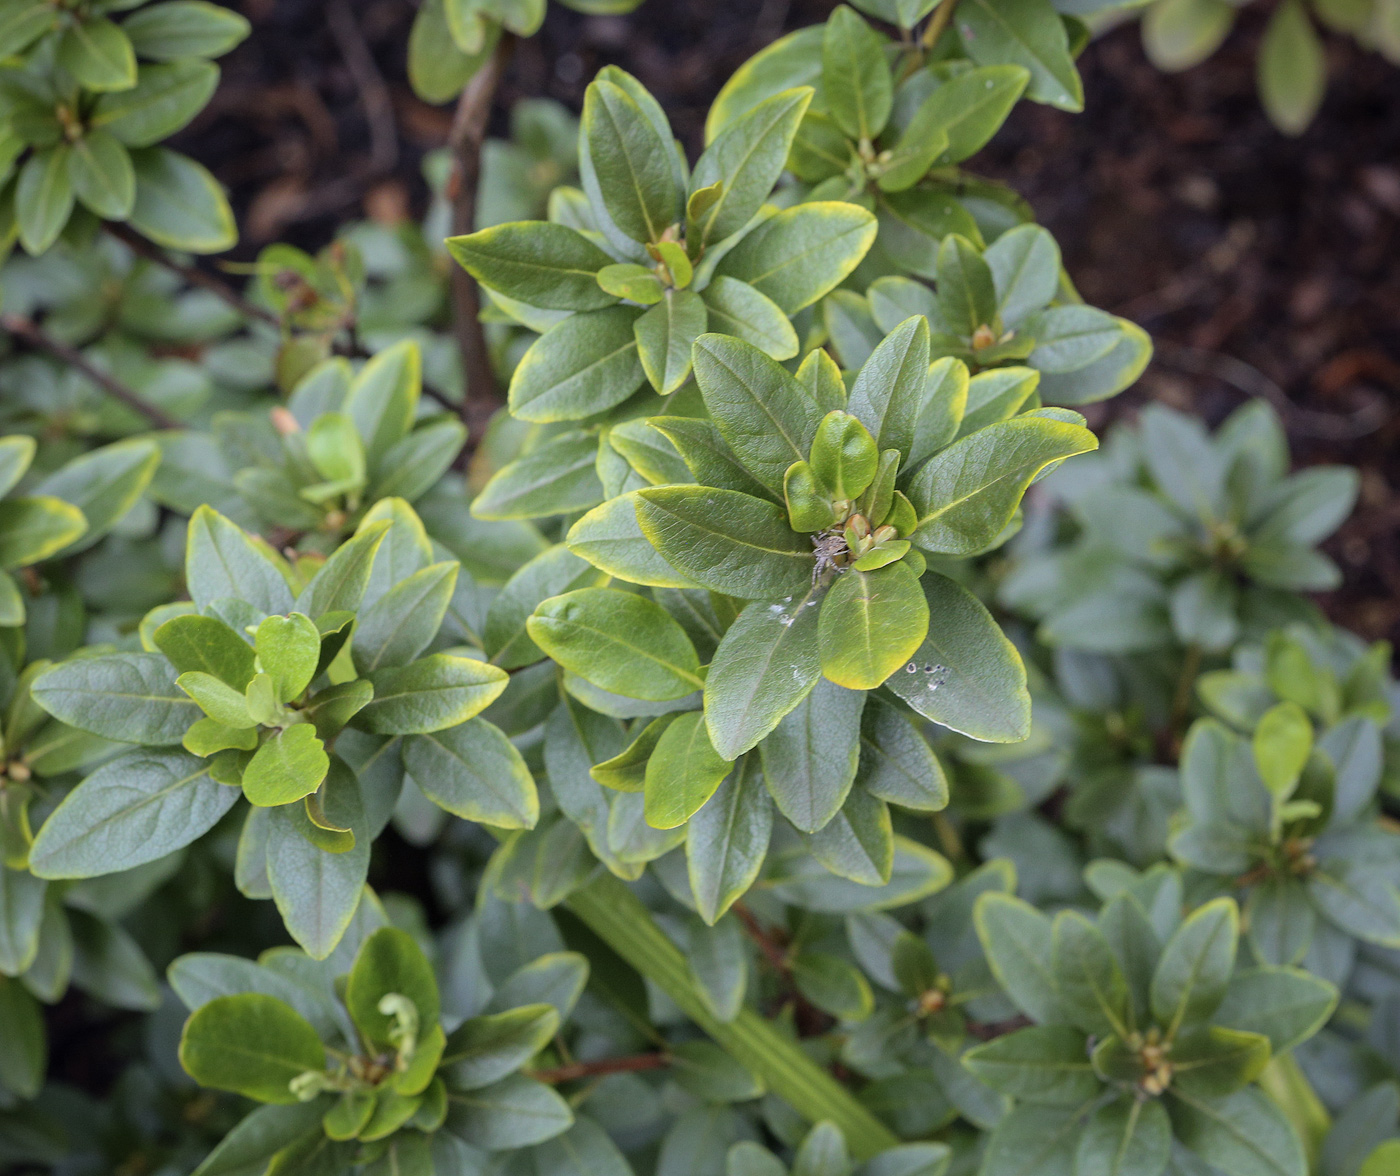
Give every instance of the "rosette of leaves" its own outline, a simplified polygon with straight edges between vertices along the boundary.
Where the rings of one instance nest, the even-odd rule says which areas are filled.
[[[1202,673],[1196,684],[1197,695],[1208,710],[1238,731],[1251,734],[1265,712],[1278,702],[1289,701],[1302,708],[1339,765],[1348,755],[1360,752],[1363,762],[1380,761],[1382,788],[1394,795],[1400,756],[1394,724],[1395,683],[1390,667],[1391,646],[1383,641],[1368,645],[1354,635],[1334,626],[1312,626],[1295,623],[1270,634],[1262,645],[1241,645],[1232,651],[1231,667]]]
[[[218,184],[201,164],[157,144],[189,123],[211,98],[220,74],[211,59],[228,52],[249,34],[249,22],[237,13],[202,0],[172,0],[148,5],[84,0],[59,6],[40,0],[7,0],[0,18],[0,56],[19,59],[18,67],[6,71],[0,133],[8,230],[3,243],[8,247],[17,238],[28,254],[43,254],[68,227],[81,238],[99,220],[124,221],[158,244],[196,254],[228,249],[237,238],[232,213]],[[139,8],[118,23],[111,14]]]
[[[547,0],[429,0],[421,6],[411,29],[408,50],[409,79],[416,94],[427,102],[444,103],[452,100],[492,56],[502,36],[532,37],[540,28],[547,12]],[[643,0],[557,0],[567,8],[590,15],[622,15],[637,9]]]
[[[1261,963],[1300,964],[1341,984],[1351,970],[1357,940],[1400,948],[1400,838],[1376,820],[1375,798],[1381,775],[1381,743],[1374,723],[1361,717],[1333,727],[1316,739],[1310,717],[1296,702],[1283,701],[1262,711],[1248,736],[1232,731],[1214,719],[1199,719],[1189,731],[1179,767],[1185,807],[1168,845],[1174,859],[1243,895],[1249,945]]]
[[[912,318],[885,339],[847,391],[831,358],[816,351],[794,376],[749,343],[709,333],[695,344],[697,378],[710,418],[656,417],[628,432],[629,454],[661,484],[628,492],[586,514],[569,532],[568,549],[603,572],[652,589],[651,594],[596,585],[582,564],[554,556],[518,589],[533,596],[520,657],[550,655],[565,671],[564,688],[585,706],[622,716],[659,715],[609,758],[594,754],[584,766],[604,786],[643,793],[641,815],[652,829],[680,831],[726,785],[724,804],[747,804],[765,828],[743,860],[756,870],[767,842],[768,794],[831,869],[874,886],[888,881],[896,850],[886,801],[927,812],[947,803],[944,775],[908,712],[985,740],[1016,741],[1027,735],[1029,703],[1020,659],[977,599],[949,578],[925,569],[925,555],[964,555],[992,546],[1007,529],[1024,489],[1045,465],[1094,447],[1094,437],[1065,410],[1035,410],[959,437],[967,383],[966,367],[951,359],[930,363],[926,321]],[[730,821],[719,844],[707,847],[692,824],[687,844],[694,879],[738,832]],[[702,899],[701,911],[712,920],[752,880],[748,879]],[[891,696],[867,701],[867,694],[886,683]]]
[[[33,437],[16,435],[0,438],[0,627],[21,626],[26,620],[26,597],[38,597],[43,590],[43,577],[38,571],[24,572],[35,565],[77,554],[98,542],[129,512],[149,485],[159,462],[159,451],[152,441],[135,439],[115,443],[76,457],[44,477],[23,484],[38,447]],[[7,642],[14,663],[22,661],[23,641],[16,632]]]
[[[190,521],[185,575],[193,602],[159,608],[142,623],[142,651],[86,651],[36,677],[30,692],[44,710],[82,730],[140,747],[107,762],[72,790],[39,830],[29,862],[38,875],[51,878],[95,877],[161,858],[209,831],[243,795],[250,803],[239,848],[238,880],[245,893],[274,898],[291,934],[318,959],[332,950],[353,916],[368,867],[370,843],[388,818],[407,770],[448,811],[505,828],[533,825],[539,811],[534,782],[520,755],[497,728],[476,716],[505,689],[507,674],[439,637],[459,573],[456,561],[433,561],[433,549],[407,503],[387,499],[366,516],[357,533],[324,561],[292,566],[206,505]]]
[[[871,283],[864,305],[846,290],[833,293],[824,304],[832,342],[845,367],[858,367],[881,336],[913,313],[929,319],[934,357],[955,356],[980,375],[996,372],[969,389],[969,414],[1006,414],[1036,391],[1044,402],[1066,405],[1089,403],[1114,396],[1137,380],[1152,355],[1147,333],[1129,321],[1083,304],[1062,277],[1059,248],[1048,231],[1036,225],[1019,225],[1004,232],[983,250],[975,242],[953,231],[943,237],[936,254],[934,290],[908,277],[884,276]]]
[[[330,359],[316,366],[299,382],[286,403],[266,413],[216,413],[208,434],[188,432],[161,435],[165,461],[153,485],[153,495],[165,505],[191,511],[210,501],[229,514],[290,538],[306,549],[326,549],[354,530],[374,504],[389,497],[412,503],[433,486],[452,463],[466,439],[466,429],[452,413],[418,414],[422,383],[420,349],[408,339],[382,350],[356,372],[345,359]]]
[[[239,1093],[264,1105],[245,1118],[210,1154],[201,1170],[220,1171],[224,1163],[270,1163],[274,1170],[345,1170],[358,1166],[370,1173],[423,1173],[470,1170],[491,1151],[527,1148],[558,1136],[575,1123],[569,1104],[549,1086],[519,1072],[551,1041],[578,995],[578,988],[548,991],[527,974],[498,992],[491,1011],[466,1017],[448,1033],[434,969],[412,936],[396,927],[380,927],[365,938],[334,990],[326,966],[292,969],[284,955],[259,964],[224,955],[184,956],[172,966],[171,981],[191,1011],[180,1040],[180,1062],[199,1085]]]
[[[588,89],[578,143],[584,192],[561,190],[552,201],[554,220],[500,225],[447,242],[450,251],[492,294],[497,306],[543,334],[520,359],[511,381],[509,400],[513,417],[545,427],[527,454],[495,474],[472,508],[482,518],[529,518],[594,505],[604,498],[612,458],[597,436],[598,430],[655,410],[658,400],[689,384],[694,340],[706,332],[731,334],[782,360],[797,356],[800,342],[789,316],[818,301],[857,267],[875,233],[874,217],[854,204],[822,200],[778,211],[767,203],[811,91],[804,87],[783,91],[756,107],[711,144],[689,175],[662,110],[633,77],[609,66]]]
[[[1271,1059],[1310,1037],[1327,1019],[1338,998],[1334,986],[1298,969],[1271,967],[1236,969],[1239,912],[1232,899],[1215,899],[1182,918],[1180,881],[1169,872],[1154,872],[1122,888],[1093,920],[1072,909],[1051,917],[1010,895],[990,893],[978,898],[973,914],[987,959],[1001,987],[1032,1025],[1005,1033],[965,1053],[964,1063],[978,1079],[1016,1101],[988,1137],[982,1176],[1047,1167],[1084,1174],[1108,1170],[1135,1176],[1159,1176],[1179,1149],[1242,1176],[1304,1176],[1308,1169],[1302,1142],[1282,1110],[1253,1083]]]
[[[1359,480],[1354,469],[1319,465],[1289,475],[1287,443],[1276,415],[1263,401],[1253,401],[1232,414],[1212,437],[1198,420],[1157,404],[1144,410],[1137,425],[1115,425],[1101,454],[1047,484],[1078,532],[1070,542],[1052,540],[1023,552],[998,590],[1001,602],[1040,620],[1039,637],[1051,645],[1111,653],[1147,651],[1177,644],[1208,652],[1225,652],[1241,637],[1258,641],[1281,622],[1315,615],[1297,593],[1333,588],[1341,581],[1337,565],[1315,547],[1343,522],[1355,501]]]

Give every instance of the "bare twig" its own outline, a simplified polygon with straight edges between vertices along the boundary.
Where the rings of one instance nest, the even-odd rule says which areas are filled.
[[[448,191],[452,206],[452,231],[455,235],[470,234],[475,228],[476,203],[481,167],[481,153],[495,94],[515,43],[511,34],[503,34],[493,54],[462,90],[447,143],[454,163]],[[451,272],[454,332],[462,358],[466,389],[460,411],[470,426],[479,426],[500,401],[483,328],[480,322],[480,296],[474,279],[460,266],[454,265]]]
[[[746,934],[759,948],[771,966],[782,975],[787,976],[790,972],[790,966],[785,951],[771,936],[745,904],[736,901],[731,908]]]
[[[633,1056],[599,1060],[574,1062],[554,1068],[529,1071],[529,1075],[537,1081],[549,1084],[558,1084],[583,1078],[605,1076],[611,1074],[642,1071],[667,1067],[671,1062],[670,1056],[662,1053],[649,1053]]]
[[[950,23],[958,0],[942,0],[933,13],[923,32],[921,39],[921,45],[925,51],[932,51],[944,31]]]
[[[276,314],[247,300],[234,288],[219,278],[196,267],[174,261],[163,250],[123,224],[109,222],[106,226],[108,232],[128,246],[137,255],[179,275],[186,281],[211,292],[245,316],[280,327],[280,320]]]
[[[371,146],[369,173],[374,176],[392,170],[398,159],[399,146],[391,93],[371,54],[348,0],[329,0],[326,10],[328,25],[355,83],[369,126]]]
[[[1379,429],[1391,414],[1384,397],[1378,395],[1351,414],[1323,412],[1304,408],[1293,401],[1279,385],[1258,368],[1237,357],[1218,352],[1154,340],[1154,361],[1184,372],[1215,377],[1248,395],[1264,398],[1280,410],[1290,428],[1296,432],[1331,440],[1347,440],[1362,437]]]
[[[94,365],[76,349],[50,336],[31,320],[22,315],[0,313],[0,328],[22,340],[31,347],[45,352],[74,368],[108,394],[147,419],[160,429],[179,429],[182,424],[160,409],[146,402],[130,388]]]

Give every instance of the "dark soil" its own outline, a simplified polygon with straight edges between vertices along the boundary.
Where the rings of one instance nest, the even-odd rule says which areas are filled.
[[[1346,571],[1347,585],[1326,602],[1335,619],[1371,638],[1400,636],[1400,501],[1393,491],[1400,391],[1400,71],[1344,40],[1330,43],[1332,84],[1320,118],[1300,140],[1283,137],[1267,122],[1254,97],[1253,58],[1263,15],[1249,8],[1227,46],[1206,64],[1179,76],[1160,75],[1143,59],[1134,25],[1093,42],[1081,59],[1088,109],[1078,116],[1024,103],[976,166],[1017,186],[1062,244],[1069,269],[1087,300],[1140,321],[1158,343],[1157,360],[1138,386],[1106,408],[1101,419],[1155,398],[1218,420],[1248,395],[1266,395],[1280,408],[1300,462],[1341,461],[1363,469],[1362,503],[1330,549]],[[418,168],[423,153],[445,141],[452,111],[418,102],[407,87],[404,58],[413,0],[241,0],[256,31],[226,62],[224,86],[179,146],[203,160],[231,190],[244,234],[241,257],[276,238],[314,247],[329,239],[341,219],[367,214],[387,219],[420,211],[426,194]],[[493,133],[505,133],[505,110],[515,97],[548,94],[578,109],[587,80],[603,64],[616,63],[636,74],[659,98],[692,156],[699,151],[704,114],[715,92],[736,66],[780,32],[824,18],[832,0],[650,0],[630,17],[586,18],[553,4],[542,34],[517,46],[494,116]],[[360,93],[377,82],[388,89],[394,118],[369,119]],[[375,69],[348,65],[367,49]]]

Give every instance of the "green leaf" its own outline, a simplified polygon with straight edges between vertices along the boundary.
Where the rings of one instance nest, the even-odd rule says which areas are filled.
[[[783,169],[797,128],[811,101],[813,92],[809,87],[795,87],[766,98],[731,123],[711,142],[696,164],[690,181],[692,194],[717,183],[722,186],[715,200],[689,224],[685,240],[692,251],[727,238],[745,227],[768,198]]]
[[[848,410],[870,430],[880,451],[893,449],[904,455],[913,449],[921,409],[925,400],[929,366],[930,337],[927,318],[920,316],[905,319],[881,341],[861,368],[851,387]]]
[[[1031,77],[1026,97],[1069,111],[1082,111],[1084,103],[1082,84],[1070,53],[1066,29],[1057,12],[1046,0],[971,0],[958,8],[953,22],[969,55],[977,65],[1017,64],[1029,69]]]
[[[806,460],[817,429],[825,414],[792,376],[768,356],[750,344],[724,335],[708,334],[697,339],[694,349],[695,375],[708,411],[724,440],[747,472],[777,497],[782,496],[786,471],[795,462]]]
[[[468,1092],[450,1093],[446,1130],[474,1147],[490,1150],[515,1149],[538,1144],[562,1133],[573,1124],[574,1118],[568,1103],[550,1087],[517,1073],[489,1086]]]
[[[353,654],[356,668],[367,675],[383,666],[404,665],[416,658],[435,638],[451,603],[460,568],[456,561],[443,561],[421,569],[399,582],[358,616],[353,636]]]
[[[31,1099],[37,1096],[43,1086],[48,1053],[42,1009],[20,981],[7,976],[0,976],[0,1047],[7,1062],[2,1085],[10,1093],[24,1099]]]
[[[200,671],[186,671],[177,680],[177,686],[193,700],[207,716],[223,726],[237,730],[251,729],[264,719],[269,721],[276,716],[274,712],[266,715],[253,713],[254,702],[262,702],[265,691],[267,703],[272,704],[271,690],[265,677],[262,689],[251,684],[248,693],[237,690],[210,674]]]
[[[13,3],[0,10],[0,55],[8,57],[22,53],[37,39],[56,25],[56,14],[51,6],[41,0],[35,0],[31,3]]]
[[[19,239],[25,250],[34,255],[43,253],[55,242],[68,221],[74,202],[69,166],[70,147],[67,143],[33,152],[21,170],[15,194],[15,215],[17,219]]]
[[[1285,701],[1272,707],[1261,716],[1253,735],[1253,754],[1260,777],[1279,804],[1288,799],[1297,786],[1313,747],[1313,730],[1311,720],[1297,703]]]
[[[191,1015],[182,1032],[179,1049],[180,1065],[202,1086],[239,1093],[264,1103],[291,1104],[298,1101],[289,1084],[303,1073],[321,1071],[325,1066],[325,1049],[312,1026],[290,1006],[276,998],[254,992],[214,998]]]
[[[1254,1081],[1269,1061],[1271,1050],[1270,1040],[1261,1034],[1211,1025],[1183,1032],[1172,1045],[1172,1089],[1197,1097],[1215,1098],[1230,1094]]]
[[[1300,1139],[1277,1106],[1258,1088],[1247,1088],[1220,1100],[1207,1100],[1176,1091],[1168,1104],[1174,1136],[1179,1142],[1202,1159],[1239,1176],[1305,1176],[1307,1165]]]
[[[794,357],[799,351],[798,337],[786,315],[772,300],[744,281],[718,274],[701,293],[707,309],[709,326],[713,331],[737,337],[753,345],[773,359],[784,360]]]
[[[252,646],[219,619],[196,614],[175,617],[161,625],[152,637],[156,647],[174,666],[177,672],[201,671],[217,678],[235,690],[244,691],[255,672],[255,656]]]
[[[81,510],[57,497],[37,496],[8,499],[0,503],[0,568],[13,569],[28,566],[58,554],[77,541],[87,530],[87,522]]]
[[[69,793],[43,823],[29,855],[29,866],[39,878],[88,878],[130,869],[164,857],[208,832],[238,799],[238,791],[210,780],[203,761],[178,750],[138,750],[106,762]]]
[[[851,139],[873,142],[885,128],[893,105],[893,77],[884,50],[885,40],[849,7],[842,5],[836,8],[826,23],[822,47],[822,94],[829,113]]]
[[[520,1068],[549,1043],[560,1026],[560,1015],[552,1005],[535,1003],[519,1006],[504,1012],[469,1018],[450,1034],[440,1065],[448,1072],[454,1090],[473,1090],[499,1081]]]
[[[354,726],[376,734],[426,734],[455,726],[477,715],[499,697],[506,687],[508,675],[498,668],[473,659],[440,653],[418,659],[405,666],[380,669],[368,676],[374,687],[374,699],[355,716]]]
[[[422,375],[422,359],[418,344],[410,339],[382,349],[360,370],[349,389],[343,409],[352,419],[364,445],[370,468],[378,471],[390,448],[407,437],[413,426],[421,393]],[[368,515],[358,533],[363,534],[372,523]]]
[[[635,320],[634,327],[638,357],[648,380],[656,391],[663,395],[669,395],[688,380],[691,372],[691,353],[694,340],[707,330],[708,316],[705,303],[698,294],[688,290],[667,290],[660,301]]]
[[[499,728],[479,717],[435,733],[408,736],[403,745],[403,766],[425,795],[441,808],[460,817],[503,829],[534,828],[539,816],[539,801],[533,777],[523,758]]]
[[[22,434],[0,437],[0,498],[8,493],[21,479],[30,467],[37,448],[37,443],[33,438]]]
[[[879,452],[869,430],[858,418],[842,410],[833,410],[824,417],[818,427],[811,446],[811,472],[818,484],[828,489],[832,496],[839,499],[854,500],[862,494],[874,478],[879,464]],[[785,491],[789,496],[789,510],[792,510],[790,472],[785,477]]]
[[[1363,861],[1330,859],[1307,879],[1308,897],[1326,919],[1353,936],[1388,946],[1400,946],[1400,892],[1383,872],[1379,872]]]
[[[789,604],[774,605],[762,600],[748,604],[721,638],[706,677],[704,697],[705,718],[715,749],[730,760],[757,746],[802,699],[821,675],[817,646],[818,607],[823,589],[813,586]]]
[[[207,505],[197,508],[190,520],[187,535],[185,577],[190,596],[201,611],[206,611],[214,601],[231,598],[247,601],[265,615],[290,612],[293,606],[292,594],[278,566],[262,547],[235,524]]]
[[[68,25],[58,44],[57,61],[84,88],[93,91],[110,91],[127,89],[135,85],[137,78],[136,60],[131,41],[121,28],[106,18],[85,16]]]
[[[62,551],[67,556],[86,549],[111,530],[133,508],[149,485],[160,462],[160,448],[151,440],[133,439],[104,446],[66,463],[38,484],[35,491],[41,495],[52,495],[79,509],[87,520],[87,529],[80,540]]]
[[[616,298],[620,298],[647,305],[659,302],[665,289],[657,273],[647,266],[633,263],[607,264],[596,274],[596,283],[602,290]]]
[[[321,652],[321,638],[316,626],[305,614],[295,612],[287,616],[268,616],[258,625],[255,638],[255,648],[260,669],[271,677],[277,700],[284,703],[298,699],[306,689],[315,673]]]
[[[197,254],[217,253],[232,247],[237,239],[237,231],[232,212],[218,183],[206,169],[187,157],[164,148],[152,147],[131,153],[137,182],[135,203],[129,219],[132,226],[158,245]]]
[[[527,519],[593,507],[603,500],[604,492],[596,471],[598,441],[596,436],[581,431],[565,433],[551,438],[501,469],[491,478],[472,504],[472,514],[481,519]]]
[[[817,84],[820,78],[823,25],[817,24],[787,34],[758,52],[735,71],[721,89],[706,119],[705,140],[710,143],[734,120],[773,94],[792,87]]]
[[[1170,1039],[1181,1027],[1192,1025],[1208,1018],[1223,1000],[1234,966],[1238,935],[1238,908],[1232,899],[1222,898],[1209,902],[1192,913],[1175,931],[1166,945],[1152,981],[1151,1001],[1154,1015]]]
[[[220,70],[208,61],[184,59],[165,64],[141,66],[134,88],[99,95],[94,105],[89,126],[109,134],[127,147],[138,148],[154,146],[188,124],[207,104],[218,84]],[[229,16],[235,15],[225,9],[218,9]]]
[[[431,966],[412,936],[396,927],[381,927],[368,937],[357,952],[345,990],[345,1005],[364,1043],[373,1050],[391,1052],[398,1046],[391,1034],[396,1023],[394,1015],[380,1010],[380,1000],[389,993],[407,997],[417,1009],[420,1042],[437,1023],[440,1011],[438,986]]]
[[[839,201],[813,201],[780,211],[749,232],[718,264],[715,273],[745,281],[774,302],[785,313],[790,315],[824,297],[853,271],[872,245],[878,228],[874,215],[859,206]]]
[[[724,1103],[743,1102],[761,1097],[765,1092],[764,1083],[711,1041],[698,1040],[679,1044],[672,1052],[672,1075],[677,1084],[689,1094],[708,1103]]]
[[[712,926],[755,881],[767,853],[773,822],[771,802],[753,756],[749,756],[723,780],[716,791],[691,818],[686,827],[686,862],[691,891],[700,917]]]
[[[627,90],[607,79],[598,79],[586,90],[581,128],[608,213],[619,229],[637,242],[658,242],[667,228],[677,221],[680,199],[673,170],[674,144],[662,136]]]
[[[1022,417],[990,425],[964,438],[936,454],[910,480],[907,493],[918,515],[918,529],[911,538],[919,547],[936,554],[969,555],[980,551],[997,538],[1007,525],[1031,482],[1050,463],[1097,448],[1097,438],[1082,426],[1040,417]]]
[[[861,751],[857,780],[865,791],[890,803],[918,811],[938,811],[947,806],[949,785],[944,769],[920,731],[900,710],[875,695],[868,697],[862,715]],[[706,692],[713,688],[714,674],[712,669]]]
[[[1079,1108],[1018,1105],[1004,1116],[989,1136],[980,1173],[984,1176],[1069,1176],[1073,1173],[1077,1148],[1082,1132],[1082,1116]]]
[[[646,538],[637,520],[634,491],[610,500],[585,514],[569,531],[566,538],[569,551],[585,558],[598,570],[632,583],[659,587],[692,588],[695,584],[669,565]],[[596,581],[598,575],[595,571],[590,577],[580,577],[577,586]],[[522,629],[521,641],[532,650],[537,649]],[[519,605],[512,602],[500,606],[515,612]],[[561,592],[576,585],[572,583],[557,586]],[[527,602],[531,611],[539,601],[531,599]]]
[[[1076,1149],[1075,1176],[1157,1176],[1166,1167],[1172,1149],[1172,1132],[1168,1114],[1160,1100],[1141,1100],[1129,1095],[1123,1095],[1113,1102],[1098,1109],[1090,1119]]]
[[[453,258],[479,282],[509,297],[536,307],[577,311],[595,310],[611,305],[616,299],[600,288],[595,275],[613,260],[585,236],[566,226],[545,221],[523,221],[493,226],[470,235],[448,238],[446,245]]]
[[[958,163],[974,154],[984,146],[1002,125],[1030,82],[1030,71],[1019,65],[991,65],[972,69],[948,79],[927,99],[919,112],[931,126],[942,128],[947,135],[947,146],[937,157],[937,163]],[[1017,231],[1012,228],[997,241]]]
[[[1213,54],[1232,28],[1238,9],[1224,0],[1160,0],[1147,8],[1142,25],[1142,38],[1144,50],[1149,59],[1158,69],[1173,72],[1193,67]]]
[[[580,419],[602,412],[626,399],[646,380],[634,328],[641,312],[635,307],[615,306],[569,316],[541,336],[522,357],[510,382],[509,401],[512,413],[521,419],[538,423]]]
[[[644,489],[635,494],[637,519],[643,533],[669,565],[696,584],[740,598],[790,602],[809,591],[815,561],[807,537],[791,531],[784,510],[771,503],[738,492],[700,487],[679,486]]]
[[[78,200],[99,217],[122,221],[131,213],[135,199],[135,174],[128,151],[115,136],[95,128],[74,142],[68,163],[73,191]]]
[[[204,0],[170,0],[159,5],[145,8],[129,17],[122,26],[138,56],[149,60],[164,61],[194,57],[213,58],[224,54],[246,39],[251,31],[249,22],[237,13]]]
[[[661,701],[684,697],[703,685],[696,649],[679,624],[659,605],[643,596],[609,588],[584,588],[542,602],[526,625],[531,639],[560,664],[606,690],[646,700]]]
[[[851,569],[841,573],[822,601],[818,630],[818,639],[823,677],[839,685],[858,690],[874,689],[904,665],[921,646],[929,628],[929,610],[915,570],[903,560],[870,573]]]
[[[314,960],[329,956],[346,932],[361,901],[369,863],[370,841],[358,781],[342,761],[333,757],[328,776],[325,805],[327,818],[336,826],[349,830],[355,839],[352,847],[342,852],[327,852],[313,844],[306,835],[312,829],[302,806],[287,806],[270,810],[267,846],[267,875],[275,902],[289,933]]]
[[[1400,1140],[1388,1140],[1380,1144],[1364,1162],[1356,1176],[1384,1176],[1393,1171],[1400,1162]]]
[[[297,723],[286,728],[261,745],[243,772],[242,785],[244,793],[252,804],[265,807],[284,805],[315,792],[325,778],[329,767],[329,757],[313,726],[308,723]]]
[[[978,937],[997,982],[1019,1009],[1039,1024],[1061,1020],[1056,994],[1056,986],[1050,963],[1053,946],[1053,927],[1049,918],[1024,901],[1007,894],[987,892],[978,897],[973,910],[973,919]]]
[[[0,973],[11,977],[25,972],[34,964],[40,949],[41,922],[44,915],[47,884],[26,869],[13,869],[0,865]]]
[[[1257,76],[1260,99],[1271,120],[1284,133],[1295,136],[1302,134],[1314,119],[1325,92],[1327,72],[1324,48],[1302,4],[1297,0],[1286,0],[1275,8],[1266,28],[1257,59]]]
[[[895,853],[889,882],[882,886],[869,886],[835,876],[813,856],[804,852],[798,858],[789,853],[775,862],[772,875],[766,883],[781,900],[813,911],[837,914],[888,909],[915,902],[943,888],[952,878],[952,868],[941,855],[912,840],[896,835],[894,839]]]
[[[32,683],[32,698],[49,713],[77,728],[118,741],[151,745],[178,745],[187,727],[201,716],[199,708],[176,687],[169,662],[162,655],[151,653],[119,653],[71,660],[48,669]]]
[[[813,855],[836,875],[861,884],[877,886],[889,881],[893,866],[894,850],[892,818],[887,804],[862,789],[851,789],[839,810],[824,826],[804,839]]]
[[[842,807],[854,781],[859,758],[860,718],[865,694],[819,679],[802,701],[780,721],[760,746],[766,785],[779,809],[801,832],[813,833],[827,824]]]
[[[1085,1033],[1073,1027],[1064,1025],[1047,1025],[1016,1030],[975,1047],[963,1055],[962,1063],[981,1081],[1001,1092],[1026,1102],[1056,1106],[1080,1107],[1100,1091],[1100,1082],[1092,1067],[1086,1048]]]
[[[656,829],[670,829],[684,824],[712,797],[732,766],[732,762],[720,756],[711,744],[701,711],[692,711],[678,716],[663,732],[647,765],[644,787],[646,822]]]
[[[1077,1027],[1088,1033],[1101,1036],[1112,1033],[1123,1039],[1128,1038],[1135,1027],[1127,982],[1106,938],[1096,925],[1077,912],[1063,911],[1054,919],[1052,964],[1060,1006]]]

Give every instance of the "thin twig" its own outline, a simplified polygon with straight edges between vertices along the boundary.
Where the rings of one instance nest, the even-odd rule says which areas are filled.
[[[93,365],[81,352],[49,335],[30,319],[18,314],[0,314],[0,328],[22,340],[32,347],[46,352],[55,358],[73,367],[105,392],[162,429],[179,429],[182,424],[158,408],[146,402],[135,392],[112,376]]]
[[[108,232],[128,246],[134,253],[180,276],[187,282],[207,290],[244,315],[280,328],[281,322],[276,314],[247,300],[234,288],[219,278],[194,266],[182,264],[169,257],[164,251],[123,224],[109,222],[106,226]]]
[[[1351,414],[1341,414],[1307,409],[1293,401],[1281,386],[1258,368],[1235,356],[1199,348],[1184,346],[1161,340],[1154,340],[1154,362],[1192,374],[1212,376],[1248,395],[1264,398],[1281,411],[1293,431],[1329,440],[1350,440],[1365,436],[1379,429],[1391,414],[1384,397],[1377,395]]]
[[[772,967],[785,977],[790,971],[790,966],[785,953],[762,926],[754,914],[741,902],[736,901],[731,908],[746,933],[760,949]]]
[[[958,0],[941,0],[925,28],[921,38],[921,44],[925,52],[932,50],[951,21]]]
[[[452,231],[455,236],[474,232],[482,150],[495,95],[515,43],[511,34],[503,34],[491,56],[466,85],[458,102],[448,142],[454,165],[448,191],[452,206]],[[454,332],[463,363],[466,390],[460,412],[470,425],[480,426],[500,400],[480,315],[480,296],[474,279],[460,265],[451,266]]]
[[[398,159],[399,146],[391,93],[373,57],[347,0],[330,0],[326,10],[328,25],[353,79],[369,125],[371,147],[369,169],[370,175],[381,174],[392,170]]]
[[[604,1076],[618,1073],[635,1072],[663,1068],[671,1064],[671,1056],[663,1053],[650,1053],[627,1057],[575,1062],[553,1068],[529,1071],[529,1076],[537,1081],[548,1084],[558,1084],[583,1078]]]

